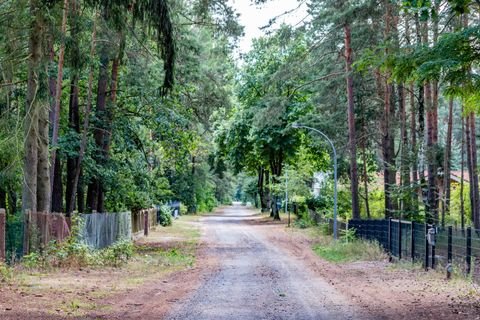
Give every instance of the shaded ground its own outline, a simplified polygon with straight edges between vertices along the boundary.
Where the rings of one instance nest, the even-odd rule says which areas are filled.
[[[149,236],[147,250],[126,268],[105,270],[74,270],[27,276],[17,284],[9,286],[0,284],[0,319],[258,319],[480,319],[479,293],[475,286],[459,279],[447,282],[442,274],[435,272],[426,273],[407,264],[393,265],[387,262],[359,262],[343,264],[332,264],[317,257],[311,249],[317,236],[302,230],[288,228],[282,223],[273,223],[240,205],[223,209],[196,222],[181,222],[176,230],[160,229]],[[202,238],[200,245],[195,244],[198,235],[192,225],[201,230]],[[196,260],[190,259],[190,253],[196,253]]]

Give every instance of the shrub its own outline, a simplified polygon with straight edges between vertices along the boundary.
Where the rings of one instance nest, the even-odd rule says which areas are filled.
[[[5,282],[9,281],[12,277],[12,272],[10,267],[9,267],[5,264],[1,262],[0,263],[0,282]]]
[[[161,205],[159,209],[159,217],[158,215],[159,220],[159,224],[165,227],[165,226],[169,226],[172,225],[173,219],[172,220],[171,208],[167,205]]]
[[[22,264],[25,268],[30,269],[34,269],[42,266],[43,264],[42,258],[38,253],[34,252],[33,252],[26,255],[22,258]]]
[[[188,212],[188,207],[182,203],[180,203],[180,215],[186,215]]]
[[[98,262],[105,266],[118,267],[128,262],[129,259],[133,256],[134,250],[134,246],[132,242],[128,240],[123,240],[117,242],[111,246],[104,249],[98,251]]]
[[[356,238],[356,229],[354,228],[350,228],[346,230],[345,229],[341,229],[340,232],[341,239],[345,242],[351,242],[355,240]]]

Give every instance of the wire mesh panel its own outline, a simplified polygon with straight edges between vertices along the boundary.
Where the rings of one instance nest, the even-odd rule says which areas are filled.
[[[109,246],[120,240],[131,239],[132,235],[132,227],[131,212],[124,212],[122,213],[95,213],[82,215],[82,220],[81,237],[84,242],[91,247],[99,249]]]
[[[22,255],[23,251],[23,235],[24,231],[23,216],[19,214],[14,215],[7,215],[6,222],[5,246],[6,252],[6,260],[9,262],[13,262]]]
[[[388,220],[355,220],[351,219],[353,220],[349,220],[349,228],[354,228],[356,236],[366,239],[370,240],[374,240],[378,242],[387,250],[389,246],[388,241]]]

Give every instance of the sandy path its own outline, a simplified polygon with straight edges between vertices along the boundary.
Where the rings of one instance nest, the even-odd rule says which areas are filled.
[[[315,274],[306,266],[304,261],[290,254],[284,249],[269,241],[263,232],[264,228],[247,223],[252,217],[253,211],[240,206],[225,208],[221,215],[207,217],[202,220],[207,236],[207,254],[213,256],[219,261],[219,265],[201,285],[185,299],[180,300],[173,306],[173,310],[166,319],[365,319],[373,318],[364,314],[343,295],[321,277]]]
[[[28,296],[0,286],[0,319],[103,319],[107,320],[134,319],[196,319],[366,319],[381,320],[420,319],[433,320],[480,319],[480,294],[477,286],[468,283],[464,280],[446,281],[442,273],[426,272],[410,268],[402,269],[384,261],[332,264],[321,259],[310,250],[314,240],[302,230],[286,228],[284,224],[274,223],[255,214],[253,210],[240,206],[234,206],[217,210],[216,214],[203,217],[197,223],[204,235],[198,248],[195,266],[166,276],[153,276],[148,282],[133,289],[117,292],[94,301],[98,308],[80,317],[54,315],[45,307],[54,291]],[[105,275],[105,283],[111,285],[112,279]],[[89,279],[86,275],[73,280],[82,281]],[[16,307],[2,310],[1,305]]]

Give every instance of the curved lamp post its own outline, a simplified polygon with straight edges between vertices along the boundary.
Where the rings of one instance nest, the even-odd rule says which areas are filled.
[[[334,211],[333,232],[333,236],[336,241],[337,237],[337,159],[336,150],[333,143],[328,137],[327,135],[317,129],[310,127],[297,123],[293,123],[292,126],[294,128],[303,128],[311,130],[319,134],[328,141],[333,151],[334,171]]]

